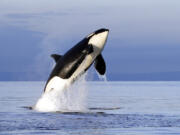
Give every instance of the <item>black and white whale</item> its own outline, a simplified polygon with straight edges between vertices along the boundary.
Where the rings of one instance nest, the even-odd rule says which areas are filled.
[[[88,70],[90,66],[94,63],[94,66],[97,71],[100,75],[104,75],[106,70],[106,65],[101,53],[104,48],[105,43],[106,43],[109,31],[108,29],[102,28],[92,33],[87,36],[68,51],[63,55],[53,54],[51,55],[55,61],[57,63],[56,64],[49,77],[49,78],[46,83],[42,97],[41,97],[33,108],[36,110],[41,111],[56,111],[56,107],[53,101],[49,101],[48,98],[53,95],[53,92],[55,94],[61,91],[66,88],[70,85],[80,76]]]

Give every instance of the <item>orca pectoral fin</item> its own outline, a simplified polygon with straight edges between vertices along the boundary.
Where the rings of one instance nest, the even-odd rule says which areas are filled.
[[[104,60],[101,54],[96,57],[94,65],[96,70],[97,70],[100,75],[104,75],[106,70],[106,65]]]
[[[63,56],[56,54],[52,54],[51,56],[55,61],[57,64],[57,61]]]

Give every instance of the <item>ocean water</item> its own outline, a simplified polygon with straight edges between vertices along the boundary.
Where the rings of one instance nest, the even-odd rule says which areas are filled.
[[[102,135],[180,135],[180,82],[86,82],[87,94],[86,105],[88,110],[84,112],[39,112],[26,108],[33,105],[34,105],[43,91],[45,82],[0,82],[0,135],[42,135],[46,134],[51,135]]]

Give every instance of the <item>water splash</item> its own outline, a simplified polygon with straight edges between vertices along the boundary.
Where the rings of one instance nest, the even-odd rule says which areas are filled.
[[[68,88],[67,88],[63,94],[64,98],[63,97],[64,102],[61,102],[61,107],[63,104],[65,111],[75,111],[80,112],[88,110],[87,108],[87,104],[85,103],[87,103],[86,99],[88,91],[88,87],[87,82],[85,79],[85,76],[87,75],[84,75],[80,77],[79,80],[74,83]],[[61,96],[62,98],[62,95]]]
[[[88,91],[87,82],[85,79],[86,74],[83,74],[78,80],[68,87],[64,89],[58,90],[53,90],[49,92],[45,93],[44,92],[41,98],[40,98],[34,107],[35,110],[45,112],[80,112],[84,112],[88,110],[87,108],[86,99]],[[63,83],[62,86],[63,88]]]
[[[97,75],[98,73],[98,78],[102,81],[107,82],[107,78],[106,74],[102,75],[101,76],[98,72]]]

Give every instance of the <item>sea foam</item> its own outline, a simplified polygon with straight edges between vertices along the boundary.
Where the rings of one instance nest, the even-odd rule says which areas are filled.
[[[63,88],[57,89],[55,89],[46,93],[46,92],[42,94],[42,96],[38,100],[36,104],[33,108],[34,108],[34,110],[45,112],[58,112],[56,111],[65,112],[83,112],[87,110],[86,98],[88,91],[88,87],[86,79],[85,81],[86,74],[84,74],[76,81],[72,84],[65,84],[69,87],[64,88],[64,82],[61,83],[62,87]]]

